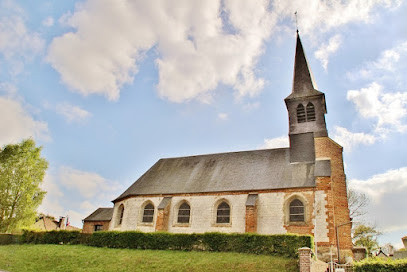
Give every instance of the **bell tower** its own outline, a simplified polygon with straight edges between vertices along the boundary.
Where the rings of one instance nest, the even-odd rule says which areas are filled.
[[[311,162],[315,161],[315,156],[314,137],[324,137],[328,136],[325,120],[325,114],[327,113],[324,93],[318,91],[306,58],[300,38],[297,30],[296,52],[295,57],[293,82],[291,94],[285,100],[286,106],[288,111],[289,119],[290,158],[290,162]]]

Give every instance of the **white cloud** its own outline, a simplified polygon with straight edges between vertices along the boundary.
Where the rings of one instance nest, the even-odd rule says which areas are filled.
[[[88,119],[91,115],[89,112],[77,106],[71,105],[67,103],[61,103],[63,104],[58,104],[56,107],[56,112],[61,115],[64,116],[67,122],[83,122]]]
[[[218,115],[218,119],[224,121],[228,120],[228,114],[226,113],[219,113]]]
[[[362,22],[369,23],[372,19],[372,13],[377,7],[392,8],[400,6],[401,2],[400,0],[391,1],[393,0],[335,0],[329,1],[319,0],[307,1],[305,5],[303,0],[294,0],[290,1],[273,1],[273,11],[280,15],[280,18],[285,16],[290,17],[294,17],[294,13],[298,10],[298,25],[301,33],[313,35],[319,32],[325,32],[352,22]]]
[[[85,198],[92,198],[102,193],[110,190],[114,190],[117,185],[113,182],[106,179],[96,173],[88,172],[75,169],[68,167],[62,167],[59,171],[59,179],[62,185],[67,188],[77,192]]]
[[[38,211],[57,216],[55,217],[68,215],[72,224],[78,227],[82,227],[82,220],[98,207],[108,207],[113,205],[109,201],[118,196],[123,190],[122,186],[115,181],[109,180],[96,173],[79,170],[71,167],[64,166],[56,169],[49,170],[44,180],[42,187],[47,193],[42,204]]]
[[[158,55],[156,61],[159,72],[158,92],[160,96],[175,102],[182,102],[194,99],[208,101],[212,91],[221,83],[232,86],[236,91],[236,97],[256,95],[264,85],[263,80],[256,77],[254,70],[257,59],[262,51],[264,41],[269,35],[274,21],[267,9],[267,1],[222,1],[217,0],[207,1],[181,1],[174,5],[170,2],[154,1],[135,1],[89,0],[79,6],[72,16],[67,21],[70,26],[76,29],[75,33],[71,32],[54,39],[49,48],[48,60],[61,75],[63,81],[69,86],[85,95],[96,93],[105,95],[112,100],[118,99],[121,86],[132,81],[144,52],[154,47]]]
[[[0,86],[0,93],[6,93],[6,96],[0,96],[0,146],[11,143],[15,143],[27,138],[32,137],[35,139],[45,140],[45,141],[50,139],[49,135],[48,126],[46,122],[35,120],[27,109],[27,108],[16,96],[16,87],[10,84],[2,83]]]
[[[262,149],[277,148],[289,147],[289,141],[288,136],[283,136],[279,137],[270,139],[264,139],[264,143],[258,148]]]
[[[85,201],[84,201],[80,204],[80,208],[83,210],[92,211],[97,209],[98,208],[94,205],[95,204],[87,200]]]
[[[403,167],[401,168],[387,171],[387,172],[375,175],[365,180],[353,179],[349,180],[349,186],[356,191],[365,193],[371,199],[368,209],[368,219],[376,224],[381,229],[386,232],[392,232],[405,229],[403,230],[407,231],[407,220],[403,207],[407,207],[407,198],[405,197],[407,193],[407,167]]]
[[[0,4],[0,8],[2,11],[0,14],[0,53],[8,63],[10,65],[9,70],[11,74],[17,74],[22,71],[25,61],[31,60],[34,56],[43,50],[45,42],[38,33],[29,31],[26,26],[23,12],[16,4],[10,1],[2,1]]]
[[[47,27],[50,27],[54,25],[54,20],[53,18],[49,16],[50,17],[45,18],[42,22],[43,25]]]
[[[91,214],[89,213],[94,211],[92,210],[91,209],[88,213],[84,210],[80,212],[73,210],[67,210],[64,215],[68,216],[67,221],[68,219],[71,226],[75,226],[81,228],[82,228],[82,220],[88,216],[89,215]],[[76,223],[79,222],[81,223]]]
[[[385,50],[381,52],[379,57],[374,61],[370,61],[365,63],[362,68],[358,71],[353,71],[347,74],[348,77],[353,80],[361,78],[364,79],[381,79],[387,77],[389,77],[393,82],[396,78],[395,72],[396,74],[399,69],[400,71],[400,66],[404,65],[407,60],[407,40],[389,49]],[[404,74],[400,76],[404,78]]]
[[[260,106],[260,102],[250,102],[248,103],[247,103],[243,105],[243,109],[246,111],[251,111],[259,108]]]
[[[177,6],[170,2],[154,0],[150,1],[106,0],[88,0],[78,5],[74,13],[64,15],[62,21],[75,30],[54,39],[49,47],[47,60],[60,74],[63,82],[73,89],[85,95],[94,94],[104,95],[111,100],[117,100],[123,85],[131,83],[147,51],[153,52],[159,75],[157,90],[160,96],[174,102],[183,102],[195,99],[209,103],[218,84],[230,86],[234,89],[236,98],[251,97],[256,96],[264,87],[264,80],[256,75],[256,63],[264,49],[264,44],[279,23],[285,17],[291,18],[298,7],[303,7],[299,12],[299,19],[302,32],[311,34],[314,30],[323,31],[354,21],[369,21],[373,9],[381,4],[387,7],[394,6],[394,1],[387,0],[311,1],[304,6],[301,0],[291,1],[275,1],[271,3],[266,0],[247,1],[243,0],[177,1]],[[335,38],[331,43],[331,54],[335,46]]]
[[[17,90],[16,86],[8,82],[0,82],[0,94],[2,93],[8,96],[13,96],[14,98],[17,94]]]
[[[327,68],[329,60],[330,55],[336,52],[341,44],[342,42],[342,37],[338,34],[334,36],[329,40],[328,44],[322,44],[320,48],[314,54],[316,58],[320,60],[325,70],[327,70]]]
[[[372,145],[377,140],[376,136],[373,135],[360,132],[357,133],[351,132],[345,128],[337,126],[334,126],[333,138],[336,142],[344,147],[344,152],[351,152],[354,147],[360,145]]]
[[[373,199],[376,204],[382,204],[384,196],[398,192],[407,191],[407,167],[403,167],[395,170],[390,170],[385,173],[375,175],[370,178],[366,180],[361,180],[353,179],[349,181],[351,187],[359,191],[363,191]],[[407,197],[405,200],[407,205]]]
[[[376,132],[384,136],[390,131],[406,132],[407,128],[405,121],[407,114],[407,92],[385,93],[383,92],[383,88],[379,83],[374,82],[367,87],[356,90],[349,90],[347,93],[347,99],[355,104],[356,108],[363,118],[374,118],[377,122],[375,129]]]
[[[61,204],[59,200],[63,198],[64,194],[55,182],[55,178],[48,172],[47,172],[41,185],[42,189],[47,192],[38,210],[46,214],[52,215],[56,217],[64,215],[65,211]]]
[[[57,197],[62,197],[63,195],[62,191],[60,189],[54,181],[54,177],[48,172],[47,172],[44,178],[44,180],[42,184],[41,183],[41,188],[47,192],[47,194]]]

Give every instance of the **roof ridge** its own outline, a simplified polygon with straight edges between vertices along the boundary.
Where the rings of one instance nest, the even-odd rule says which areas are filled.
[[[235,151],[225,152],[213,153],[201,154],[184,156],[174,157],[168,157],[160,158],[160,160],[175,159],[187,158],[196,157],[210,156],[219,155],[231,154],[244,153],[255,152],[260,151],[267,151],[278,150],[289,149],[289,147],[282,147],[280,148],[272,148],[248,150]]]

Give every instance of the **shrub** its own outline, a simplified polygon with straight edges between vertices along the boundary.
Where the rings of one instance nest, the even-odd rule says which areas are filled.
[[[247,253],[273,255],[291,257],[296,257],[298,248],[306,246],[312,248],[313,241],[311,236],[304,236],[285,234],[287,235],[270,235],[248,234],[233,234],[215,233],[193,234],[177,234],[161,232],[147,233],[131,231],[125,232],[117,232],[112,231],[108,232],[95,232],[90,238],[88,244],[92,246],[118,248],[156,249],[165,250],[169,249],[176,250],[190,250],[225,251]]]
[[[372,271],[377,272],[398,272],[402,271],[406,272],[407,270],[407,259],[393,260],[392,259],[384,260],[377,258],[371,259],[373,258],[369,258],[356,263],[355,263],[354,267],[354,271],[357,272],[368,272]]]
[[[297,256],[297,249],[305,246],[312,248],[313,244],[312,236],[286,234],[282,235],[270,235],[248,234],[233,234],[211,233],[204,233],[202,239],[205,248],[212,251],[231,251],[235,252],[248,253],[272,255],[291,257]]]
[[[0,245],[17,244],[20,240],[20,235],[12,234],[0,234]]]
[[[93,233],[89,240],[89,245],[101,247],[122,248],[151,249],[159,249],[166,250],[164,249],[185,250],[192,250],[195,244],[197,244],[197,238],[195,234],[176,234],[161,232],[147,233],[132,231],[120,232],[111,231],[107,232],[97,232]]]
[[[312,248],[313,244],[312,236],[307,235],[298,235],[288,234],[280,235],[238,234],[211,233],[195,234],[180,234],[163,232],[143,233],[145,232],[130,231],[120,232],[116,231],[96,232],[92,234],[85,234],[75,231],[56,231],[44,232],[24,231],[20,241],[23,243],[46,244],[82,244],[99,247],[120,248],[145,249],[170,250],[196,250],[232,252],[272,255],[290,257],[296,257],[298,248],[305,247],[303,246]]]
[[[40,232],[30,231],[24,230],[21,239],[22,243],[45,244],[87,244],[89,239],[90,234],[84,234],[77,231],[63,231],[65,230],[58,231]]]

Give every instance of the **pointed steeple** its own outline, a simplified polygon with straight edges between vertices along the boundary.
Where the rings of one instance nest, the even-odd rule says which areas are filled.
[[[316,90],[317,87],[313,77],[311,69],[309,67],[304,51],[301,40],[297,29],[297,35],[296,50],[294,66],[294,74],[293,79],[292,92],[288,98],[296,98],[305,96],[321,94],[322,93]]]
[[[290,158],[290,162],[309,162],[315,160],[314,137],[324,137],[328,136],[325,120],[326,108],[324,93],[318,91],[313,79],[312,73],[309,67],[299,35],[297,30],[297,39],[292,90],[291,94],[285,99],[289,117]]]

